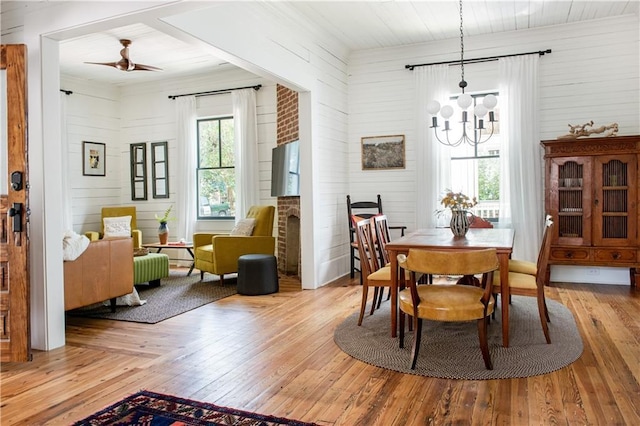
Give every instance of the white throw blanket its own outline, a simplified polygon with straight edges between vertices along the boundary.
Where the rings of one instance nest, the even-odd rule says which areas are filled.
[[[85,236],[78,234],[71,230],[65,232],[63,239],[63,260],[67,261],[71,261],[75,260],[85,251],[91,241]]]

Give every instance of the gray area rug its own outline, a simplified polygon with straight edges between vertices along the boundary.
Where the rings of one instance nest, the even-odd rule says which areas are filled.
[[[399,372],[439,378],[477,380],[527,377],[544,374],[563,368],[579,358],[583,350],[583,344],[572,313],[560,303],[547,299],[551,322],[549,324],[551,344],[546,344],[539,318],[535,297],[513,296],[510,308],[510,347],[503,348],[499,306],[496,315],[496,319],[491,321],[488,332],[489,348],[494,369],[489,371],[485,368],[479,345],[476,322],[451,323],[424,321],[421,345],[415,370],[410,370],[411,350],[413,343],[413,331],[405,332],[405,348],[400,350],[398,339],[390,337],[390,305],[387,300],[371,317],[366,311],[362,326],[357,326],[358,312],[351,315],[335,329],[334,340],[343,351],[355,358],[369,364]]]
[[[111,313],[110,307],[100,304],[68,311],[67,315],[96,318],[145,323],[156,323],[220,299],[237,293],[235,280],[231,279],[225,280],[225,285],[221,286],[217,276],[205,274],[204,281],[200,282],[200,275],[197,271],[187,278],[185,270],[175,271],[171,270],[168,278],[162,278],[160,287],[150,287],[146,285],[136,285],[140,299],[147,301],[142,306],[117,306],[115,313]]]

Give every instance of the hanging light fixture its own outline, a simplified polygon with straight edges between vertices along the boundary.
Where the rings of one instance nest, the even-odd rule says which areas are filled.
[[[461,53],[460,57],[461,75],[461,80],[459,83],[462,93],[457,99],[457,104],[462,110],[462,134],[458,139],[450,140],[449,135],[450,130],[449,119],[454,113],[453,106],[447,105],[441,106],[437,100],[433,100],[428,103],[426,109],[432,116],[432,125],[429,127],[434,129],[434,135],[439,142],[445,145],[455,147],[465,142],[473,146],[487,141],[493,136],[494,126],[496,122],[493,109],[497,104],[497,100],[496,96],[491,94],[484,96],[482,104],[476,105],[473,112],[477,118],[477,126],[471,134],[467,134],[467,125],[469,122],[469,118],[467,110],[473,102],[472,96],[464,92],[468,84],[464,79],[464,46],[463,23],[462,0],[459,0],[460,27],[460,41]],[[438,122],[437,117],[438,111],[445,121],[444,129],[445,135],[444,141],[438,135]],[[483,140],[481,136],[482,130],[489,130],[484,127],[484,116],[489,112],[489,123],[491,123],[491,133]]]

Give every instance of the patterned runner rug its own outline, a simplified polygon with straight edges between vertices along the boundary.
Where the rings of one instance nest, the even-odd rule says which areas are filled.
[[[413,343],[413,331],[405,333],[405,348],[400,349],[398,339],[390,337],[390,304],[387,300],[371,317],[367,311],[361,327],[357,326],[358,312],[349,316],[335,331],[334,340],[343,351],[355,358],[372,365],[400,372],[439,378],[477,380],[527,377],[544,374],[563,368],[579,358],[583,350],[583,344],[572,313],[563,305],[547,298],[547,303],[551,321],[549,325],[551,344],[546,344],[538,313],[536,297],[513,296],[510,308],[510,345],[507,349],[502,346],[502,338],[499,303],[495,320],[491,320],[488,330],[489,348],[494,369],[489,371],[485,368],[479,345],[476,321],[451,323],[424,321],[421,344],[415,371],[410,369],[411,351]]]
[[[309,423],[273,416],[254,413],[216,405],[143,390],[120,401],[74,424],[78,426],[133,425],[155,426],[178,425],[212,425],[273,426],[277,425],[300,426],[318,426],[314,423]]]
[[[73,310],[67,312],[68,315],[86,317],[145,323],[156,323],[220,299],[237,293],[235,280],[227,279],[223,287],[216,276],[209,274],[205,274],[204,281],[200,281],[200,275],[198,271],[187,277],[185,270],[170,270],[170,276],[161,280],[161,285],[157,287],[151,287],[145,284],[136,286],[140,299],[147,302],[141,306],[117,306],[115,314],[110,311],[110,307],[99,304]]]

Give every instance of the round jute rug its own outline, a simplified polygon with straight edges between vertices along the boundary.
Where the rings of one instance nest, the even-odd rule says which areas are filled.
[[[390,337],[390,305],[387,300],[371,317],[367,311],[361,327],[357,325],[358,312],[351,315],[335,329],[334,340],[343,351],[355,358],[372,365],[404,373],[441,378],[477,380],[527,377],[544,374],[563,368],[579,358],[583,350],[583,344],[572,313],[563,305],[555,301],[547,299],[551,321],[549,325],[551,344],[546,343],[538,315],[536,298],[513,295],[510,307],[510,345],[507,349],[502,346],[500,311],[498,306],[495,319],[490,321],[488,333],[489,347],[494,369],[486,370],[478,343],[477,322],[451,323],[424,321],[422,339],[416,369],[410,370],[411,352],[413,341],[413,331],[405,332],[405,348],[400,349],[398,339]]]

